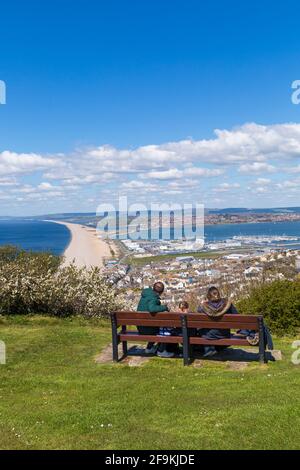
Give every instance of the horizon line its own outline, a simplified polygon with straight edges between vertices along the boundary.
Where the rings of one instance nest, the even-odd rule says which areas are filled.
[[[235,207],[217,208],[219,207],[204,208],[205,211],[221,211],[244,210],[248,211],[275,210],[287,210],[300,209],[300,205],[298,206],[285,206],[263,207]],[[92,215],[97,216],[97,212],[91,211],[85,212],[74,212],[48,213],[44,213],[33,215],[0,215],[0,219],[7,218],[17,218],[21,219],[53,216],[68,216],[72,215],[76,216],[83,215]],[[118,213],[123,213],[123,211],[115,211]],[[145,210],[141,213],[146,212]],[[175,212],[177,211],[172,211]]]

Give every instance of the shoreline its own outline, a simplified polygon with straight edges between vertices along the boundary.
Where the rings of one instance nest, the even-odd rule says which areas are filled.
[[[70,241],[63,254],[64,258],[63,266],[67,266],[74,262],[77,267],[96,267],[103,268],[105,260],[110,259],[112,256],[109,244],[105,241],[98,238],[95,228],[90,227],[79,224],[72,223],[53,220],[48,219],[43,221],[63,225],[69,229],[71,237]]]

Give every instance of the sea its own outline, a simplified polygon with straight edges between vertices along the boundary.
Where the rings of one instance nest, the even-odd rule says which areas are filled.
[[[249,243],[249,244],[255,240],[264,245],[276,244],[300,246],[300,221],[289,221],[287,222],[265,222],[255,223],[233,224],[207,225],[205,227],[205,239],[206,243],[218,242],[234,240],[239,241],[240,240]]]
[[[35,220],[11,220],[0,220],[0,245],[13,245],[26,250],[35,252],[46,251],[56,255],[60,255],[64,252],[71,240],[71,234],[69,230],[66,226],[50,222]]]
[[[237,243],[241,240],[243,245],[274,246],[279,246],[283,248],[295,248],[300,249],[300,221],[293,221],[293,222],[261,223],[235,224],[209,225],[205,226],[205,243],[208,244],[224,242],[231,243]],[[71,236],[70,231],[63,225],[32,219],[10,219],[6,220],[0,220],[0,245],[14,245],[26,250],[35,251],[47,251],[57,255],[62,254],[68,246]]]

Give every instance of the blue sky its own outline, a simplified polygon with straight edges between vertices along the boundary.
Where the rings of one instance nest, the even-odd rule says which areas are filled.
[[[300,107],[291,103],[291,83],[300,78],[299,2],[288,0],[279,4],[269,1],[226,1],[204,2],[193,0],[120,0],[84,2],[80,0],[12,1],[1,5],[0,54],[0,77],[7,85],[7,105],[0,105],[0,214],[34,214],[61,211],[93,211],[99,203],[115,201],[119,193],[141,202],[156,200],[203,202],[208,207],[245,206],[255,207],[300,205],[299,195],[300,169]]]

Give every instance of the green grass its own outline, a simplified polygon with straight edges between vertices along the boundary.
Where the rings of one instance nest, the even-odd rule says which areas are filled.
[[[182,367],[182,360],[163,360],[155,357],[141,367],[132,367],[122,364],[95,364],[94,357],[110,342],[110,329],[107,323],[89,322],[78,319],[61,319],[37,317],[18,317],[0,319],[0,340],[5,340],[7,347],[7,365],[0,365],[0,448],[5,449],[227,449],[294,449],[300,446],[300,418],[299,377],[300,367],[290,363],[292,339],[276,340],[276,348],[283,350],[284,360],[264,366],[252,362],[244,371],[232,371],[223,363],[214,363],[207,361],[202,368]]]
[[[165,262],[174,260],[178,257],[187,256],[192,256],[196,259],[216,259],[227,254],[227,252],[190,252],[192,253],[171,254],[167,254],[157,255],[149,257],[133,258],[135,257],[130,256],[124,260],[124,263],[130,264],[134,266],[141,266],[153,263]]]

